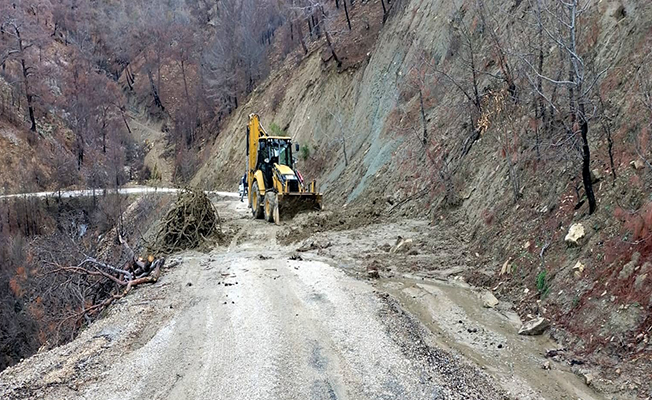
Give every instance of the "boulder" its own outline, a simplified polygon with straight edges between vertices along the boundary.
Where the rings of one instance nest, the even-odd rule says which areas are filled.
[[[576,246],[580,245],[581,240],[585,237],[585,231],[583,225],[580,223],[576,223],[571,226],[565,238],[565,242],[569,245]]]
[[[499,300],[490,292],[485,290],[481,296],[481,299],[483,303],[483,307],[488,308],[494,308],[499,304]]]
[[[536,335],[540,335],[550,326],[550,322],[546,318],[540,317],[529,321],[523,324],[518,333],[520,335],[529,335],[531,336]]]
[[[601,173],[598,169],[594,169],[590,171],[590,174],[592,183],[596,183],[602,179],[603,177]]]
[[[581,277],[583,270],[584,272],[585,266],[581,261],[578,261],[573,268],[574,272],[576,277]]]
[[[630,162],[630,166],[636,170],[640,170],[644,168],[645,166],[644,162],[640,159],[635,159]]]

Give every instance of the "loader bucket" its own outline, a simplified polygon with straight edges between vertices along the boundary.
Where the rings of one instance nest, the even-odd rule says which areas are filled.
[[[278,199],[279,215],[281,220],[286,220],[292,218],[299,213],[305,211],[322,210],[322,195],[314,193],[292,193],[290,194],[278,195]]]

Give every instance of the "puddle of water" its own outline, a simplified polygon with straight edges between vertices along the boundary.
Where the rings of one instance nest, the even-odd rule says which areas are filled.
[[[563,364],[551,362],[551,370],[541,369],[546,360],[543,356],[547,350],[561,347],[545,335],[532,337],[517,335],[521,322],[515,312],[504,309],[490,309],[484,308],[478,294],[468,287],[439,281],[426,281],[408,278],[382,279],[378,285],[398,299],[405,308],[422,321],[434,334],[436,345],[447,350],[460,353],[496,378],[505,389],[518,399],[580,399],[584,400],[605,399],[584,384],[582,379],[570,371],[569,367]]]

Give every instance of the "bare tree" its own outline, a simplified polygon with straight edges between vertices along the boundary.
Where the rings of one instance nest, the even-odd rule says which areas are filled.
[[[591,155],[589,139],[590,122],[597,115],[597,106],[593,103],[592,93],[610,66],[598,70],[588,65],[580,44],[582,37],[580,28],[581,22],[593,3],[586,0],[582,5],[579,0],[571,0],[567,2],[559,2],[548,0],[536,0],[534,17],[539,31],[546,41],[559,51],[560,72],[555,78],[542,73],[542,61],[534,62],[527,56],[521,57],[528,72],[528,79],[537,94],[549,104],[554,112],[561,115],[568,142],[579,154],[581,161],[581,173],[584,189],[589,205],[589,214],[595,212],[597,206],[591,176]],[[568,101],[567,105],[560,104],[553,96],[558,88],[565,90]],[[543,82],[553,87],[550,95],[546,95],[542,90]],[[562,79],[564,69],[567,73],[568,79]],[[612,45],[607,41],[601,45],[608,47]]]

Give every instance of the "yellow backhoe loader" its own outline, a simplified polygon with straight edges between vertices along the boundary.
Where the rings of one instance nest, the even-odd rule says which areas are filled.
[[[317,190],[315,181],[306,183],[300,173],[296,168],[296,160],[293,156],[292,141],[290,137],[269,135],[263,127],[257,114],[250,114],[247,129],[247,170],[246,174],[247,180],[249,205],[255,218],[261,218],[277,224],[283,219],[289,218],[301,210],[322,209],[322,195]],[[293,151],[298,152],[299,148],[298,143]]]

